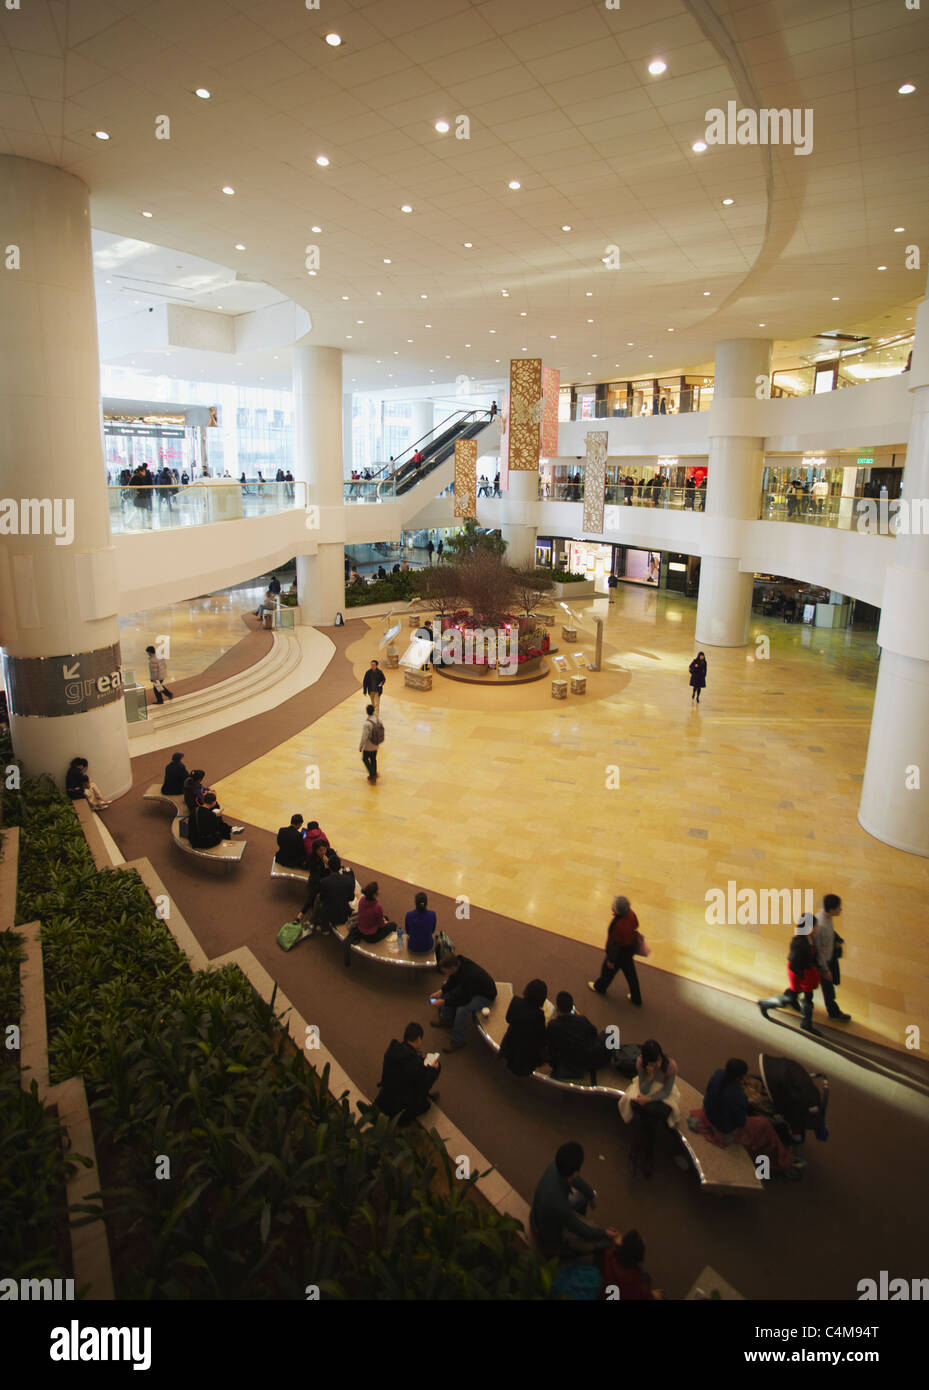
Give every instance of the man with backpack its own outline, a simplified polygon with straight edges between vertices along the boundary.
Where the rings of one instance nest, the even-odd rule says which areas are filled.
[[[366,718],[361,734],[360,749],[363,761],[368,773],[368,782],[376,783],[378,777],[377,762],[377,749],[383,743],[385,734],[384,727],[376,713],[373,704],[367,704],[366,709]]]

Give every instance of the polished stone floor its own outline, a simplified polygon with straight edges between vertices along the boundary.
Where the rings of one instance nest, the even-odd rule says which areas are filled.
[[[148,678],[148,658],[144,649],[149,645],[158,645],[158,637],[168,637],[170,641],[167,658],[169,677],[176,680],[199,674],[242,639],[247,630],[242,620],[242,615],[257,608],[265,589],[264,584],[229,590],[179,603],[163,605],[119,618],[119,630],[123,669],[135,669],[138,682],[145,684]]]
[[[628,895],[654,951],[649,964],[753,998],[782,989],[792,921],[708,922],[708,892],[810,889],[818,909],[824,892],[838,892],[846,905],[840,928],[847,941],[839,999],[859,1031],[903,1047],[907,1024],[926,1025],[929,1001],[929,949],[924,930],[929,861],[891,849],[863,832],[856,817],[877,667],[874,632],[832,632],[755,618],[749,648],[708,650],[708,687],[698,708],[691,703],[686,667],[692,658],[695,603],[680,596],[620,585],[614,609],[601,599],[577,601],[578,650],[592,655],[595,614],[605,618],[604,671],[588,676],[588,694],[555,702],[546,682],[491,691],[435,678],[431,694],[408,690],[393,670],[380,708],[386,728],[378,785],[368,784],[357,747],[365,709],[359,682],[370,657],[380,656],[381,620],[350,650],[360,693],[219,786],[221,801],[235,817],[275,831],[296,809],[320,822],[340,852],[424,887],[462,897],[556,933],[593,944],[603,940],[614,894]],[[766,660],[754,638],[771,641]],[[394,915],[409,905],[387,903]]]

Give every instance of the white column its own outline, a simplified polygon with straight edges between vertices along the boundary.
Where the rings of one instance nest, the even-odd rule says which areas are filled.
[[[506,563],[513,566],[534,565],[537,530],[534,522],[529,519],[535,513],[538,496],[538,471],[509,471],[509,487],[503,494],[502,510],[505,519],[501,527],[502,538],[507,542]]]
[[[412,430],[409,441],[411,445],[421,440],[432,431],[435,412],[432,400],[420,400],[411,401],[411,408]]]
[[[878,640],[881,655],[858,818],[864,830],[897,849],[929,857],[929,621],[929,535],[900,534],[896,537],[894,563],[886,572]],[[914,403],[902,489],[910,515],[914,500],[929,507],[929,301],[924,301],[917,312],[916,333],[909,383]]]
[[[353,392],[344,392],[342,398],[342,457],[343,479],[350,479],[354,467],[353,454]]]
[[[736,339],[717,344],[713,403],[709,424],[710,434],[704,528],[706,540],[701,563],[695,640],[708,646],[742,646],[748,642],[753,584],[753,574],[740,571],[742,521],[757,518],[763,471],[763,439],[736,433],[732,424],[746,400],[755,401],[756,378],[770,374],[771,344],[768,340]]]
[[[107,799],[124,794],[132,782],[125,713],[119,676],[118,581],[111,538],[104,462],[88,190],[77,178],[50,165],[0,155],[0,191],[4,247],[18,246],[20,268],[0,268],[0,495],[17,503],[16,529],[4,534],[0,558],[0,605],[5,675],[14,748],[30,776],[48,770],[61,785],[72,757],[87,757],[91,776]],[[21,501],[41,503],[27,524]]]
[[[307,552],[297,555],[297,585],[301,609],[310,625],[333,625],[336,613],[344,609],[344,518],[342,427],[342,350],[300,343],[293,350],[294,446],[294,476],[307,482],[308,504],[319,509],[319,531],[307,530]]]

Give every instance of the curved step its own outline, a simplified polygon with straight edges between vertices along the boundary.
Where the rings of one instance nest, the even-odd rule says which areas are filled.
[[[262,660],[227,680],[188,695],[179,696],[164,705],[150,708],[148,720],[130,726],[130,736],[157,733],[221,712],[252,698],[292,673],[299,666],[301,659],[300,643],[291,632],[275,632],[271,650]]]

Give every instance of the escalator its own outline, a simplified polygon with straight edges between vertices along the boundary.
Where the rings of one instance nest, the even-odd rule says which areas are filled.
[[[413,489],[441,464],[453,456],[455,444],[458,439],[471,439],[476,437],[492,422],[490,410],[476,409],[456,413],[406,450],[400,461],[395,461],[389,477],[393,480],[397,497],[401,496]]]

